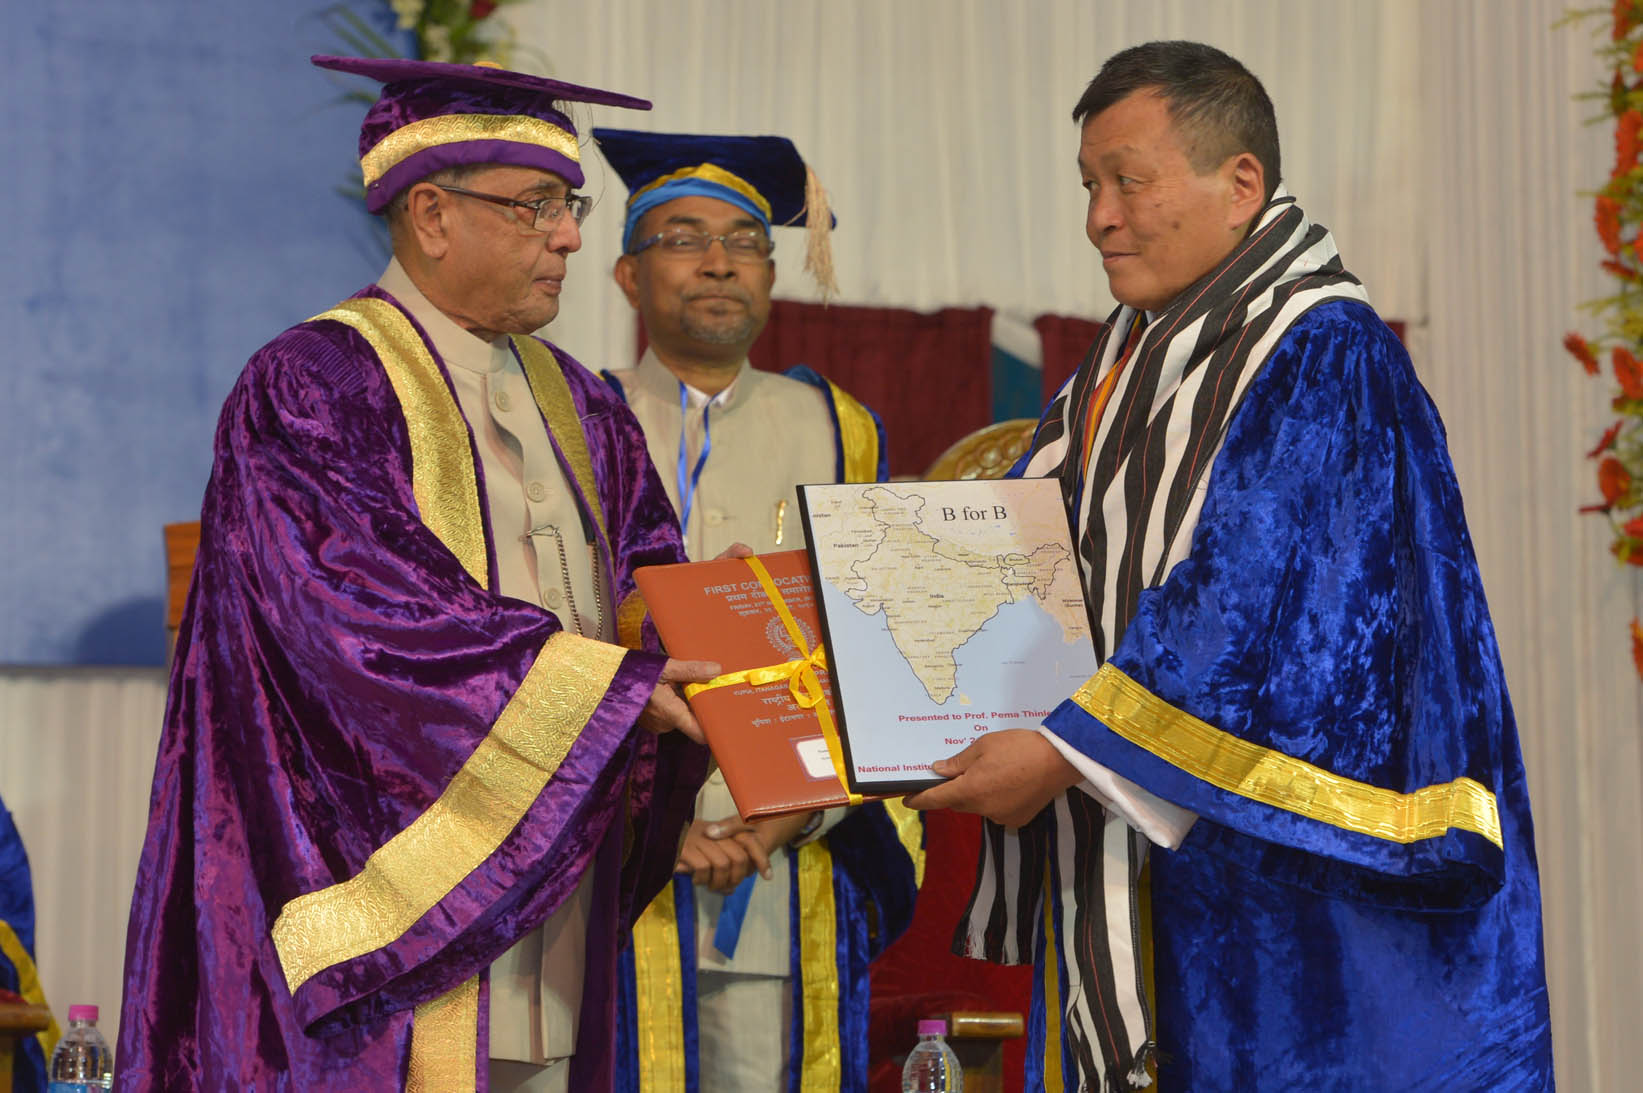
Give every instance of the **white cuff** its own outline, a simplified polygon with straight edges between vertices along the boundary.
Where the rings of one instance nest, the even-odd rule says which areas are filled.
[[[1168,802],[1091,759],[1071,746],[1044,726],[1037,729],[1084,779],[1079,788],[1119,815],[1153,844],[1172,850],[1178,848],[1197,817],[1195,813]]]

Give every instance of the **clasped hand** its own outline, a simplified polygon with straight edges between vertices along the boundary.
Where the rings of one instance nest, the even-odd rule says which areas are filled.
[[[798,836],[808,817],[801,813],[750,824],[733,815],[715,821],[694,820],[686,832],[674,873],[689,873],[693,882],[721,893],[728,893],[756,870],[765,879],[772,879],[769,855]]]

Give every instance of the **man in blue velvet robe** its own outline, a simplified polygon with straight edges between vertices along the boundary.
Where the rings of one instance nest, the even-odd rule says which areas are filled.
[[[974,955],[1037,964],[1028,1088],[1208,1090],[1547,1090],[1553,1082],[1536,863],[1523,766],[1503,675],[1440,421],[1396,338],[1375,315],[1329,239],[1281,188],[1275,114],[1260,83],[1230,56],[1197,43],[1165,42],[1130,48],[1108,60],[1076,106],[1089,232],[1120,305],[1089,359],[1045,412],[1023,473],[1059,476],[1072,518],[1102,669],[1036,731],[990,735],[935,768],[952,780],[908,802],[978,811],[1004,826],[991,829],[960,946]]]
[[[551,320],[588,205],[566,100],[648,108],[642,100],[479,66],[316,57],[316,64],[384,81],[359,142],[369,209],[387,215],[395,256],[376,285],[276,338],[253,356],[224,405],[202,514],[200,548],[180,633],[129,933],[117,1084],[127,1090],[600,1090],[612,1086],[617,947],[624,928],[667,879],[708,758],[674,681],[711,679],[717,665],[667,660],[632,598],[635,567],[685,560],[677,526],[635,420],[598,378],[532,332]]]
[[[4,802],[0,800],[0,991],[9,991],[33,1005],[47,1006],[34,960],[35,912],[30,866],[21,836]],[[42,1093],[48,1084],[46,1064],[59,1032],[54,1020],[45,1032],[19,1037],[10,1067],[11,1088],[20,1093]]]

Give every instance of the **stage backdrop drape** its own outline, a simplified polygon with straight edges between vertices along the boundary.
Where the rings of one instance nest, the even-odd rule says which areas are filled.
[[[951,442],[991,422],[991,308],[949,308],[926,313],[897,308],[827,305],[788,300],[773,301],[769,322],[749,356],[754,367],[776,371],[803,364],[829,378],[879,414],[886,428],[891,475],[920,475]],[[640,353],[645,345],[642,329],[639,335]]]

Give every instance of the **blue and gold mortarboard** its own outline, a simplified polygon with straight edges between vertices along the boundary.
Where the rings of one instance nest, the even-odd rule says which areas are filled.
[[[809,228],[804,268],[814,276],[825,294],[836,293],[828,234],[835,222],[824,190],[791,141],[781,136],[723,136],[650,132],[599,128],[591,132],[604,156],[629,189],[622,245],[624,253],[631,249],[639,220],[652,208],[679,197],[697,195],[722,199],[748,212],[766,227],[800,226]]]
[[[320,55],[310,59],[318,67],[374,78],[386,85],[362,123],[359,148],[368,211],[379,213],[403,190],[436,171],[455,166],[490,164],[531,167],[551,171],[575,188],[583,183],[576,129],[561,107],[564,103],[579,102],[649,110],[652,104],[645,99],[488,66],[387,58],[353,58]]]

